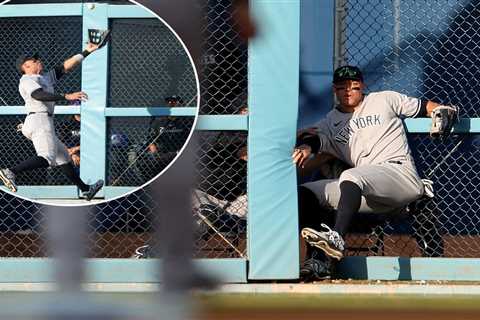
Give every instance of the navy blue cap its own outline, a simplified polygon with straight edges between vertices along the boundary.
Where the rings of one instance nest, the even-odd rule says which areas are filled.
[[[168,103],[183,103],[183,99],[180,96],[174,95],[170,96],[165,97],[165,102]]]
[[[343,66],[338,68],[334,71],[333,82],[334,83],[342,82],[343,81],[348,80],[359,81],[363,82],[363,76],[359,68],[355,66],[351,66],[347,65],[348,66]]]
[[[38,60],[40,57],[38,53],[33,53],[29,54],[23,54],[18,57],[16,62],[16,66],[19,72],[23,72],[21,68],[24,63],[29,60]]]

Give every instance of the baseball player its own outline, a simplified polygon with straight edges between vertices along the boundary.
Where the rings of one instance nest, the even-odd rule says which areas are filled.
[[[307,258],[301,268],[301,278],[314,280],[325,276],[321,256],[340,260],[343,256],[345,242],[344,238],[349,228],[354,214],[358,212],[383,213],[398,212],[404,209],[407,205],[423,196],[425,191],[424,185],[417,172],[411,153],[402,119],[408,117],[423,117],[445,112],[444,123],[446,127],[441,133],[448,136],[458,109],[453,106],[444,106],[435,102],[409,97],[397,92],[387,91],[364,94],[363,76],[359,68],[352,66],[344,66],[334,70],[333,87],[339,105],[331,111],[316,125],[316,134],[303,135],[292,155],[293,162],[301,167],[313,153],[324,152],[334,156],[347,164],[352,168],[343,171],[338,179],[326,179],[306,183],[299,187],[299,218],[302,229],[301,234],[307,244]],[[325,221],[332,218],[327,212],[335,210],[336,214],[332,228],[325,224],[315,225],[322,212],[327,213]],[[325,230],[319,231],[315,229],[321,226]]]
[[[90,201],[103,186],[103,180],[99,180],[92,185],[88,185],[84,183],[74,169],[67,148],[56,136],[53,118],[54,114],[55,103],[59,101],[73,101],[80,100],[84,101],[89,98],[85,92],[77,92],[65,94],[54,94],[54,85],[60,78],[82,63],[85,58],[98,49],[99,45],[89,43],[84,51],[80,54],[75,55],[48,72],[43,72],[43,64],[38,54],[24,54],[17,59],[17,67],[22,76],[19,83],[19,91],[25,103],[27,115],[21,130],[25,137],[32,141],[37,155],[13,167],[0,170],[0,178],[6,187],[13,192],[17,191],[15,180],[16,175],[33,169],[59,166],[73,184],[81,190],[83,197]]]

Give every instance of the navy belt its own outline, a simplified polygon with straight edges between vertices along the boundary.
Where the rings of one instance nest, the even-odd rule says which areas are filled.
[[[52,117],[53,114],[48,112],[31,112],[29,113],[28,114],[28,115],[37,114],[41,114],[43,113],[48,114],[49,117]]]
[[[387,161],[387,163],[390,163],[402,165],[404,163],[400,161]]]

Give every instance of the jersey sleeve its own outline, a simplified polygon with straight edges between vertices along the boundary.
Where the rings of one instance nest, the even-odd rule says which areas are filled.
[[[53,71],[54,71],[55,80],[57,81],[61,79],[65,74],[65,69],[63,65],[64,64],[60,64],[55,67]]]
[[[42,89],[42,86],[37,82],[32,79],[22,79],[20,82],[19,87],[19,91],[27,97],[31,97],[31,94],[35,91],[39,89]]]
[[[417,98],[410,97],[406,95],[396,92],[390,91],[384,92],[384,93],[389,104],[396,115],[403,118],[407,118],[416,117],[420,113],[422,105],[422,100]]]
[[[319,139],[319,148],[318,152],[330,152],[332,148],[331,149],[330,136],[330,131],[328,125],[328,121],[327,119],[323,119],[315,125],[315,129],[318,137]]]
[[[46,77],[47,77],[49,82],[53,85],[55,85],[58,79],[57,78],[57,74],[55,69],[52,69],[46,73]]]

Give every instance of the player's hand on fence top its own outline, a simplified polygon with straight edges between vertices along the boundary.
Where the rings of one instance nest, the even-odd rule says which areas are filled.
[[[312,150],[310,146],[304,144],[295,148],[292,155],[293,163],[300,167],[304,167],[304,165],[308,159],[309,159],[312,154]]]
[[[71,93],[69,94],[65,94],[65,99],[69,101],[79,100],[84,101],[85,101],[88,99],[88,95],[85,93],[80,91],[80,92]]]
[[[431,113],[432,123],[430,129],[430,136],[433,138],[447,138],[453,130],[453,126],[459,121],[459,116],[458,107],[453,105],[438,105]]]
[[[86,50],[91,53],[92,53],[97,50],[99,49],[99,45],[98,44],[94,44],[90,42],[87,45],[86,49],[84,50]]]

